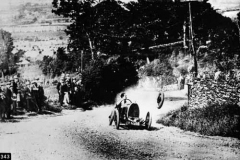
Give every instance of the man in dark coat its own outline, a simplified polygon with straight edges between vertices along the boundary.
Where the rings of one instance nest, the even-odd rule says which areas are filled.
[[[12,102],[12,98],[11,100],[12,95],[12,91],[10,89],[10,84],[11,86],[10,82],[7,82],[7,83],[3,91],[5,96],[6,108],[6,112],[8,120],[9,119],[12,112],[11,106]]]
[[[39,111],[42,112],[42,107],[44,103],[44,90],[42,84],[43,86],[43,82],[44,81],[40,80],[38,85],[38,89],[39,99],[38,101]]]
[[[4,121],[5,117],[6,110],[5,97],[2,89],[2,85],[4,84],[0,84],[0,120],[3,121]]]
[[[67,86],[65,82],[65,78],[64,77],[62,78],[61,79],[57,87],[59,95],[59,102],[61,106],[63,105],[64,95],[66,91],[67,93]]]
[[[38,112],[39,110],[39,105],[38,107],[39,101],[39,89],[36,81],[33,81],[32,83],[31,92],[32,100],[34,103],[35,107],[35,111]]]

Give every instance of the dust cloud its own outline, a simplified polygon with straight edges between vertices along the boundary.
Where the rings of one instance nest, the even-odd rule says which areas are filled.
[[[125,90],[117,95],[115,102],[118,102],[120,99],[120,94],[123,93],[123,92],[127,94],[127,98],[131,100],[133,104],[134,103],[137,103],[140,109],[140,118],[141,118],[145,119],[147,112],[150,112],[152,116],[153,122],[155,122],[157,114],[159,111],[157,108],[157,97],[159,92],[156,87],[156,85],[150,81],[146,81],[142,82],[141,79],[138,84],[136,86],[130,87]]]

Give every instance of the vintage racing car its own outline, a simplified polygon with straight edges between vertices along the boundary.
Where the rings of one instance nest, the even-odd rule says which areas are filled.
[[[131,100],[127,99],[124,100],[129,102],[127,104],[127,105],[121,108],[120,108],[116,106],[109,117],[109,125],[112,125],[113,120],[115,123],[116,129],[119,129],[120,124],[131,125],[135,125],[137,124],[141,126],[145,126],[145,128],[149,130],[151,128],[152,120],[151,113],[148,111],[146,115],[145,119],[140,118],[140,111],[139,107],[137,103],[132,103]]]

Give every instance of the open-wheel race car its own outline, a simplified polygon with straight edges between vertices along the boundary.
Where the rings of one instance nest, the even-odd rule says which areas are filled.
[[[116,106],[109,117],[109,125],[113,125],[112,124],[114,120],[116,129],[119,129],[120,124],[131,125],[136,125],[143,126],[147,129],[149,130],[151,128],[152,120],[151,113],[148,111],[146,115],[145,119],[140,118],[140,111],[139,107],[137,103],[132,103],[131,100],[127,99],[121,100],[123,101],[127,101],[128,103],[122,107],[118,107],[116,104]]]

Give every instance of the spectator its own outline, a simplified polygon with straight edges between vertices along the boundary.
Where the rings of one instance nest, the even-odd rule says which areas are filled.
[[[66,106],[66,104],[68,100],[68,96],[67,98],[68,94],[67,96],[68,92],[68,89],[65,79],[63,79],[61,80],[60,93],[60,98],[61,96],[60,101],[60,102],[61,107],[64,103]]]
[[[207,79],[207,74],[206,76],[207,72],[205,70],[202,74],[202,78],[203,80]]]
[[[228,74],[229,80],[230,80],[235,78],[235,74],[234,70],[230,70],[229,75]]]
[[[182,74],[180,74],[180,77],[178,79],[178,86],[179,90],[185,89],[184,88],[185,79]]]
[[[65,86],[64,88],[65,82],[65,76],[61,76],[60,81],[59,83],[58,81],[57,88],[59,96],[59,101],[61,107],[63,105],[64,95],[64,90]]]
[[[71,84],[70,88],[71,86],[70,91],[70,101],[72,105],[76,105],[76,99],[77,101],[76,97],[77,99],[76,95],[78,91],[77,85],[76,82],[76,78],[73,78]]]
[[[27,105],[26,110],[29,111],[31,110],[32,111],[31,103],[32,103],[31,88],[31,86],[30,81],[27,81],[26,84],[25,91],[26,105]]]
[[[220,69],[218,68],[215,73],[214,78],[215,81],[218,81],[220,78],[221,73],[222,73]]]
[[[6,107],[5,102],[5,98],[2,88],[3,84],[1,84],[0,91],[0,120],[3,121],[4,121],[5,117]]]
[[[17,96],[15,92],[14,93],[14,88],[13,83],[11,83],[10,88],[10,90],[12,94],[11,93],[12,106],[13,110],[12,108],[13,112],[13,115],[17,114],[16,113],[16,108],[17,102],[16,104],[17,98]]]
[[[12,98],[12,93],[10,89],[10,87],[11,83],[9,82],[7,83],[6,84],[6,85],[3,91],[5,96],[6,108],[7,118],[10,118],[10,116],[12,112],[11,107],[12,101],[11,96]]]
[[[38,86],[38,88],[39,100],[38,99],[39,112],[42,112],[42,107],[44,103],[44,97],[45,99],[44,95],[43,82],[43,80],[39,80],[38,83],[39,81]]]
[[[191,76],[192,75],[188,74],[185,79],[185,84],[191,83]]]
[[[36,81],[32,81],[31,92],[32,102],[34,103],[34,107],[36,108],[34,108],[36,112],[38,112],[40,108],[39,108],[38,104],[39,106],[39,89]]]

